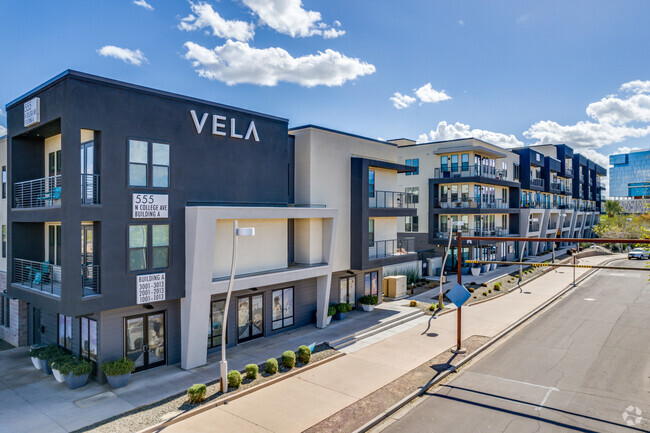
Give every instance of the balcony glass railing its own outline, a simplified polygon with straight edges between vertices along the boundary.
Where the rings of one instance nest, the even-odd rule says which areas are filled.
[[[490,166],[464,166],[461,165],[457,167],[447,166],[443,166],[434,170],[434,178],[451,178],[474,177],[485,177],[493,179],[507,179],[507,170],[500,169]]]
[[[13,190],[13,208],[32,208],[53,207],[60,206],[62,193],[62,180],[61,175],[20,182],[15,182]],[[81,174],[81,190],[80,192],[82,204],[99,204],[99,175],[95,174]]]
[[[439,199],[435,204],[437,208],[450,209],[462,208],[481,209],[506,209],[510,206],[507,200],[491,198],[486,199],[485,197],[481,198],[481,197],[476,198],[472,197],[461,197],[456,198],[454,197]]]
[[[44,292],[57,296],[61,296],[61,267],[47,262],[40,262],[16,258],[14,259],[13,276],[13,283],[32,289],[38,290]]]
[[[384,191],[376,190],[369,198],[369,207],[372,208],[415,208],[413,201],[414,194],[410,193],[402,192]]]
[[[461,231],[463,236],[508,236],[509,234],[507,228],[496,227],[494,228],[463,228]],[[439,232],[436,233],[436,238],[443,239],[448,239],[449,235],[448,226],[442,225]],[[452,234],[452,236],[456,236],[457,230],[455,230]]]
[[[385,240],[381,240],[372,242],[369,247],[369,259],[377,259],[414,253],[415,241],[414,237]]]
[[[543,188],[544,186],[544,179],[533,177],[531,177],[530,182],[531,186],[533,186]]]

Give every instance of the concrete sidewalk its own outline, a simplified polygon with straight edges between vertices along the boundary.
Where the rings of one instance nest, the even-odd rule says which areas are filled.
[[[446,314],[434,320],[429,317],[416,318],[418,325],[372,344],[366,340],[356,343],[367,345],[351,353],[317,368],[310,370],[221,406],[211,409],[165,428],[164,432],[209,432],[217,425],[223,431],[272,432],[301,432],[366,396],[448,349],[455,343],[456,331],[456,314]],[[463,316],[463,336],[480,335],[492,337],[555,295],[572,282],[572,270],[568,268],[554,270],[524,286],[523,291],[514,291],[497,299],[467,307]],[[581,264],[598,264],[618,256],[597,256],[581,259]],[[577,278],[586,273],[588,269],[581,268],[576,270]],[[431,326],[427,333],[423,332],[428,326],[429,319]]]
[[[208,365],[189,370],[182,370],[178,364],[164,366],[134,374],[126,387],[115,390],[92,381],[80,389],[70,390],[63,384],[57,383],[52,376],[34,368],[28,356],[29,348],[23,347],[0,352],[0,433],[69,432],[185,391],[194,383],[207,383],[219,379],[220,350],[208,354]],[[229,368],[243,370],[246,364],[265,362],[268,358],[280,356],[285,350],[295,350],[301,345],[306,344],[328,342],[410,313],[412,309],[402,308],[397,302],[378,305],[372,313],[352,311],[344,321],[333,320],[325,329],[317,329],[314,324],[258,340],[249,342],[227,349]]]

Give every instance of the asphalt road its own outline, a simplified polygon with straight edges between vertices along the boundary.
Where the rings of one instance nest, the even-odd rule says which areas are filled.
[[[463,433],[492,432],[517,433],[540,432],[647,432],[650,428],[650,293],[649,272],[612,270],[595,273],[564,298],[493,351],[465,370],[449,383],[424,396],[402,417],[385,427],[384,432],[456,432]],[[643,267],[647,261],[622,261],[611,264]]]

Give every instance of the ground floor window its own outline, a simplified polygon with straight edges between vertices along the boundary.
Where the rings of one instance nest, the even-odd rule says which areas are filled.
[[[72,317],[58,314],[58,345],[72,351]]]
[[[378,271],[373,272],[365,273],[364,278],[364,295],[378,296]]]
[[[97,347],[97,321],[82,316],[81,321],[81,340],[80,345],[81,357],[97,362],[97,356],[98,352]]]
[[[225,306],[225,300],[220,300],[211,302],[210,318],[210,325],[208,337],[208,348],[216,347],[220,346],[222,337],[223,327],[223,321]]]
[[[279,290],[274,290],[272,293],[272,330],[280,329],[284,327],[292,326],[294,323],[294,296],[293,288],[287,288]]]
[[[3,293],[0,297],[0,325],[9,328],[10,326],[10,298]]]
[[[354,307],[356,300],[356,280],[354,276],[346,277],[340,278],[339,282],[340,288],[340,292],[339,303],[346,303],[350,304]]]

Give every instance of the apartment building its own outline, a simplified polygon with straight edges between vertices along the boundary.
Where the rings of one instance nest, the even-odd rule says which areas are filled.
[[[650,206],[650,150],[641,150],[622,154],[609,155],[609,195],[610,199],[617,200],[626,213],[647,213]]]
[[[310,324],[325,327],[329,303],[347,302],[353,305],[362,294],[381,294],[381,273],[391,266],[417,266],[417,254],[397,237],[397,220],[417,212],[407,204],[410,196],[397,191],[397,174],[414,170],[398,162],[396,145],[312,126],[289,130],[286,119],[68,70],[8,104],[7,223],[7,295],[24,303],[27,317],[27,344],[58,344],[96,363],[125,356],[135,361],[137,371],[179,362],[186,369],[206,364],[208,355],[220,349],[227,289],[232,260],[233,224],[256,229],[254,236],[240,238],[237,267],[226,332],[226,346],[233,346]]]
[[[508,241],[508,237],[590,237],[591,228],[597,221],[601,200],[600,176],[606,175],[604,169],[565,145],[547,145],[505,149],[473,138],[419,144],[406,139],[392,140],[399,145],[399,162],[417,167],[416,173],[407,173],[399,175],[399,185],[416,196],[418,215],[412,219],[406,218],[404,226],[400,226],[400,237],[415,236],[417,249],[421,258],[438,257],[446,252],[450,228],[457,230],[456,222],[460,222],[463,233],[467,236],[503,236],[503,242],[485,241],[468,241],[461,246],[461,258],[509,260],[552,250],[552,243],[531,242],[527,244]],[[446,267],[450,271],[456,269],[458,257],[457,247],[452,245]]]

